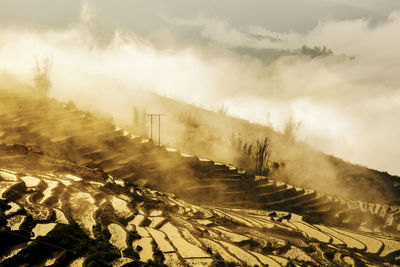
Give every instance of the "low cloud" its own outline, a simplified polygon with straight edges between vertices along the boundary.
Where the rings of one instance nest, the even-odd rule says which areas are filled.
[[[81,14],[81,21],[64,30],[28,29],[18,26],[7,26],[0,29],[0,69],[13,75],[21,81],[30,82],[34,58],[50,57],[53,61],[52,87],[50,94],[62,100],[73,100],[81,106],[115,117],[117,121],[128,122],[132,117],[132,101],[135,97],[135,90],[149,91],[206,107],[224,104],[230,108],[227,113],[261,123],[270,123],[280,131],[289,117],[303,122],[297,137],[321,150],[367,166],[399,174],[400,145],[397,141],[400,131],[397,114],[400,114],[400,50],[400,15],[394,11],[385,21],[372,25],[368,20],[322,21],[312,30],[306,33],[286,32],[274,32],[257,25],[242,27],[231,26],[228,21],[208,17],[204,13],[194,18],[167,18],[173,27],[194,33],[195,38],[186,37],[185,45],[179,44],[180,32],[163,29],[162,34],[149,37],[125,30],[113,30],[108,41],[99,43],[98,35],[101,31],[96,22],[96,12],[86,5]],[[293,52],[303,46],[325,46],[333,50],[336,55],[313,58]],[[250,54],[238,52],[235,48],[246,48],[265,53],[288,51],[268,62]],[[159,44],[167,44],[160,50]]]

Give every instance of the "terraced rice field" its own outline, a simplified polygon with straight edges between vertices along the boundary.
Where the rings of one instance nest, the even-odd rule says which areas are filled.
[[[0,93],[0,118],[2,134],[0,139],[0,262],[6,266],[17,266],[25,264],[36,266],[80,266],[84,264],[121,266],[131,263],[148,262],[173,266],[209,266],[224,262],[231,262],[237,265],[284,266],[292,259],[299,265],[310,262],[324,266],[335,260],[375,266],[400,264],[399,208],[395,206],[352,201],[275,181],[253,176],[232,166],[184,154],[174,149],[157,146],[148,140],[137,137],[105,120],[101,120],[86,112],[80,111],[70,104],[63,104],[47,98],[31,98],[21,95]]]
[[[17,235],[22,237],[1,248],[1,259],[4,264],[17,264],[36,247],[42,248],[37,256],[37,264],[53,263],[78,264],[94,260],[89,251],[77,251],[71,256],[70,252],[75,249],[54,242],[54,236],[63,237],[66,226],[75,220],[82,231],[80,241],[91,238],[94,242],[106,239],[108,244],[115,248],[110,255],[110,263],[116,266],[137,261],[157,261],[176,265],[209,266],[221,260],[238,264],[280,266],[284,266],[288,259],[296,259],[300,262],[313,262],[324,265],[335,259],[368,263],[378,265],[388,262],[395,264],[400,253],[400,241],[386,236],[320,225],[309,224],[294,214],[288,219],[289,213],[259,210],[191,205],[172,195],[136,186],[118,185],[109,180],[94,185],[85,179],[73,181],[57,195],[61,202],[61,209],[46,206],[50,215],[37,214],[37,220],[28,212],[31,205],[42,205],[40,198],[38,203],[28,203],[23,195],[37,193],[47,188],[28,190],[40,182],[57,181],[63,174],[47,173],[45,178],[29,173],[16,172],[16,182],[22,181],[26,187],[25,191],[14,191],[21,196],[14,202],[2,200],[1,216],[7,221],[2,223],[1,240],[11,239]],[[100,200],[102,213],[97,209],[87,208]],[[82,208],[76,208],[77,202],[82,203]],[[55,245],[53,249],[49,251],[44,248]],[[268,227],[264,227],[263,222],[268,222]],[[97,197],[104,196],[107,191],[107,198]],[[15,190],[11,184],[9,190]],[[50,191],[50,198],[54,191]],[[30,179],[24,179],[29,175]]]
[[[1,92],[0,121],[3,129],[0,141],[5,145],[0,155],[0,162],[15,167],[22,166],[26,167],[34,164],[32,156],[44,155],[60,161],[64,160],[104,173],[120,182],[124,181],[141,185],[146,185],[156,189],[173,193],[193,203],[235,207],[244,207],[260,209],[276,209],[302,214],[305,220],[354,229],[360,229],[379,233],[392,234],[396,236],[400,234],[400,212],[398,207],[358,201],[347,201],[335,196],[319,193],[312,190],[294,187],[278,181],[269,180],[264,177],[254,177],[236,167],[181,153],[175,149],[154,145],[148,140],[135,136],[105,120],[99,119],[87,112],[78,110],[71,104],[63,104],[51,99],[5,92]],[[48,189],[35,196],[43,201],[56,201],[48,197],[50,190],[58,190],[59,185],[46,183]],[[71,174],[58,179],[63,185],[83,179]],[[16,183],[12,175],[8,175],[7,182]],[[27,179],[28,187],[32,187],[35,182]]]

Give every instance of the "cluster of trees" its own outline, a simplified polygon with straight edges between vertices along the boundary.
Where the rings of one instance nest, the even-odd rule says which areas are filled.
[[[255,173],[258,175],[267,175],[269,171],[268,165],[271,154],[271,143],[269,137],[264,137],[259,139],[253,140],[246,140],[239,134],[235,135],[233,132],[231,139],[231,145],[237,149],[243,152],[255,164]]]
[[[320,47],[316,46],[313,48],[304,45],[297,51],[301,54],[308,56],[312,58],[321,57],[332,55],[333,55],[333,51],[332,50],[325,47],[326,46]]]
[[[268,175],[271,170],[276,170],[280,168],[286,166],[286,162],[282,160],[278,162],[274,162],[270,163],[270,158],[272,150],[271,147],[271,142],[270,138],[266,136],[261,138],[254,138],[244,137],[239,133],[232,133],[230,140],[231,145],[236,149],[242,152],[244,157],[248,159],[244,161],[249,166],[254,165],[254,170],[256,175]],[[294,122],[293,119],[289,119],[286,124],[282,136],[279,143],[274,145],[280,149],[283,150],[293,145],[296,139],[296,134],[301,126],[302,121]]]

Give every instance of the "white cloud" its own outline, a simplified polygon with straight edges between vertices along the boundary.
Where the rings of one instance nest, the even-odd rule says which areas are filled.
[[[400,143],[396,141],[400,133],[400,128],[396,114],[400,114],[400,64],[400,16],[394,12],[386,22],[371,27],[367,20],[343,21],[323,21],[313,30],[306,34],[291,32],[278,34],[255,25],[244,29],[231,26],[226,21],[201,17],[186,21],[181,19],[173,22],[200,28],[203,36],[213,41],[213,45],[205,47],[199,46],[158,50],[148,41],[133,33],[117,32],[112,42],[102,47],[97,46],[85,25],[92,15],[85,11],[84,22],[62,31],[28,31],[18,28],[1,28],[0,33],[2,39],[0,43],[0,68],[14,74],[22,80],[29,81],[34,56],[51,57],[54,62],[52,95],[65,100],[70,98],[83,105],[99,108],[123,120],[129,120],[131,115],[132,88],[141,88],[192,103],[196,102],[205,106],[218,105],[224,102],[228,104],[231,113],[255,121],[266,123],[265,113],[271,113],[271,121],[279,130],[290,116],[304,123],[298,136],[320,149],[369,166],[399,174]],[[355,56],[354,60],[338,60],[334,57],[311,60],[307,58],[294,56],[284,57],[268,65],[257,59],[236,54],[225,47],[246,46],[252,48],[296,48],[302,45],[325,45],[337,52]],[[268,38],[252,38],[251,33],[280,38],[279,43]]]

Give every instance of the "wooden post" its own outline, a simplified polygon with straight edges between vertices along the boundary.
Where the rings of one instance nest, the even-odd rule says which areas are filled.
[[[158,116],[159,128],[159,135],[158,137],[159,145],[161,144],[160,139],[161,141],[161,129],[160,131],[161,125],[161,116],[166,115],[164,114],[157,113],[155,114],[148,114],[146,115],[150,116],[151,120],[151,138],[149,139],[153,140],[152,135],[152,130],[153,116]]]

